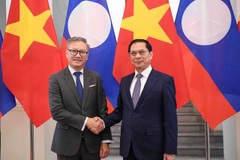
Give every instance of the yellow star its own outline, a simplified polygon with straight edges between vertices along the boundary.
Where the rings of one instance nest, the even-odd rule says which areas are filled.
[[[21,60],[30,46],[34,41],[37,42],[55,47],[56,46],[54,43],[45,31],[43,27],[50,16],[51,14],[50,10],[47,10],[36,16],[34,16],[26,5],[23,1],[24,0],[20,0],[20,20],[17,22],[9,24],[6,27],[6,32],[7,32],[14,35],[19,36],[20,57],[20,61]]]
[[[159,22],[165,14],[169,8],[170,7],[168,3],[164,5],[154,8],[150,10],[148,9],[142,0],[134,0],[134,12],[133,16],[129,17],[126,18],[122,20],[121,28],[134,32],[134,39],[139,38],[148,39],[146,38],[151,37],[168,43],[172,44],[172,42],[159,24]]]

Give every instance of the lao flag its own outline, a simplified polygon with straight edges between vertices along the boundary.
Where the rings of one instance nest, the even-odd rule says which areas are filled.
[[[223,121],[233,115],[240,110],[240,62],[240,38],[236,22],[229,0],[182,0],[180,3],[176,19],[176,23],[177,31],[187,47],[183,46],[183,57],[187,78],[190,97],[193,102],[203,117],[211,127],[213,129]]]
[[[109,112],[111,112],[116,105],[117,96],[118,96],[119,85],[113,76],[112,73],[114,57],[116,46],[116,39],[114,33],[112,24],[106,0],[70,0],[69,2],[62,43],[62,56],[65,67],[67,65],[66,60],[66,40],[74,36],[78,36],[86,38],[89,44],[90,44],[89,57],[85,67],[93,70],[100,73],[108,101]]]
[[[3,82],[2,73],[1,56],[1,51],[2,39],[2,35],[0,31],[0,117],[4,115],[16,106],[16,104],[15,97],[13,95],[8,89]]]

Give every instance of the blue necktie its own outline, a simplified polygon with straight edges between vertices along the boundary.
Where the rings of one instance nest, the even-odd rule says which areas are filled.
[[[83,97],[83,89],[80,79],[80,75],[83,73],[81,72],[75,72],[74,74],[76,77],[76,83],[79,96],[81,101],[82,101]]]
[[[135,108],[139,99],[140,95],[141,86],[141,82],[140,79],[142,78],[142,74],[137,74],[136,78],[137,76],[137,81],[136,81],[132,96],[132,99],[134,107]]]

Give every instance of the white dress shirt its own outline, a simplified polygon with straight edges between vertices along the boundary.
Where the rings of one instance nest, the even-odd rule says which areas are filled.
[[[137,74],[142,74],[142,78],[140,79],[141,83],[140,95],[141,97],[141,94],[145,85],[149,75],[152,70],[152,68],[150,64],[149,67],[148,67],[143,71],[140,73],[138,73],[135,69],[135,74],[133,79],[131,83],[130,90],[131,96],[132,96],[135,84],[136,84],[137,78],[137,76],[136,78]]]
[[[82,74],[80,74],[80,79],[82,86],[83,90],[84,88],[84,84],[83,77],[84,71],[83,73],[84,69],[82,69],[79,71],[74,70],[69,64],[68,67],[72,76],[75,83],[75,85],[77,85],[76,82],[76,76],[73,74],[76,72],[82,72]],[[88,119],[88,118],[87,116],[82,127],[81,131],[83,131],[85,129],[86,123]]]
[[[84,90],[84,79],[83,81],[84,77],[83,79],[84,71],[84,69],[79,70],[81,71],[75,71],[69,64],[68,67],[75,83],[75,85],[77,85],[76,82],[76,76],[73,74],[76,72],[82,72],[81,76],[80,74],[80,80],[83,88]],[[87,120],[88,120],[88,118],[87,116],[81,129],[82,132],[84,129],[85,129]],[[112,143],[112,140],[102,140],[102,143]]]
[[[76,86],[76,76],[73,74],[76,72],[80,72],[83,74],[80,74],[80,81],[82,85],[82,86],[84,90],[84,82],[83,77],[84,73],[84,69],[79,70],[81,71],[75,71],[69,64],[68,67],[72,76]]]

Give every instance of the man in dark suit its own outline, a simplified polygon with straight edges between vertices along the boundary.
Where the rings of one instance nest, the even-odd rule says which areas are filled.
[[[135,72],[127,76],[122,78],[120,85],[120,90],[118,100],[118,107],[113,112],[103,119],[106,128],[110,127],[122,120],[120,143],[120,155],[124,157],[124,160],[173,160],[177,151],[177,122],[176,107],[175,92],[174,79],[170,76],[155,70],[151,67],[150,63],[153,56],[151,43],[143,39],[136,39],[131,42],[128,49],[131,62],[135,68]],[[92,128],[93,132],[98,133],[102,128]]]
[[[110,129],[106,129],[98,135],[93,134],[89,129],[93,127],[98,127],[101,123],[93,118],[97,116],[104,118],[107,114],[106,98],[101,79],[99,74],[83,67],[88,59],[89,44],[88,46],[86,39],[79,37],[72,37],[67,42],[67,47],[66,56],[68,60],[68,66],[64,69],[50,77],[49,92],[49,101],[53,119],[57,121],[52,144],[52,151],[57,153],[58,160],[100,160],[100,158],[105,158],[109,152],[109,147],[108,143],[112,140]]]

